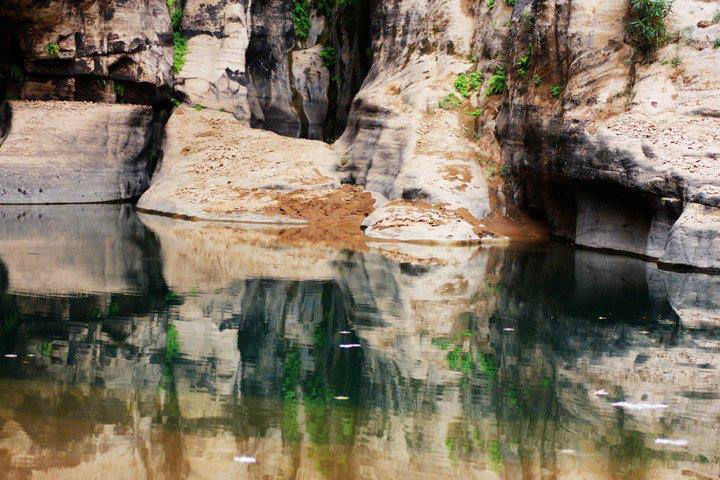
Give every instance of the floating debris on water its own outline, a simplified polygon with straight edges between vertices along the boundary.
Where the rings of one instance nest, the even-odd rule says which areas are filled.
[[[666,404],[659,404],[637,403],[632,403],[623,401],[621,402],[617,402],[610,404],[615,407],[622,408],[633,410],[645,410],[660,409],[664,409],[668,407]]]
[[[597,390],[593,393],[597,396],[608,396],[609,394],[606,390],[602,389],[598,390]]]
[[[503,331],[511,332],[515,330],[514,328],[506,327],[507,328],[503,328]]]
[[[339,344],[340,348],[347,348],[345,349],[352,348],[360,348],[361,346],[361,344]]]
[[[671,439],[659,438],[655,440],[655,444],[663,445],[680,446],[686,446],[688,445],[688,441],[683,439],[673,440]]]
[[[605,316],[598,316],[599,321],[600,320],[604,320],[608,318]]]
[[[16,358],[17,356],[17,354],[5,354],[4,356],[7,358]]]
[[[349,397],[345,396],[335,396],[334,399],[337,400],[342,401],[349,400]]]
[[[345,331],[341,331],[338,333],[346,335],[348,334],[352,334],[351,333],[350,331],[343,330]]]
[[[644,335],[647,335],[651,332],[644,330],[640,332],[640,333]]]
[[[239,463],[252,464],[256,463],[256,458],[247,456],[236,456],[235,458],[234,456],[234,461]]]
[[[562,449],[560,452],[560,453],[565,454],[573,455],[577,453],[575,450],[571,449]]]

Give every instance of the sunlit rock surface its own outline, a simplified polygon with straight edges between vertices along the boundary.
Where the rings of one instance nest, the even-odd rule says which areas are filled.
[[[151,128],[153,119],[152,108],[136,105],[118,105],[71,102],[29,102],[13,101],[8,104],[9,127],[6,138],[0,138],[0,204],[92,203],[134,199],[149,187],[153,166],[147,150],[152,136]]]
[[[0,465],[9,478],[76,478],[101,474],[107,478],[390,478],[586,478],[593,479],[714,477],[720,452],[716,420],[720,407],[718,364],[717,287],[704,275],[664,271],[640,260],[543,244],[488,248],[379,244],[373,253],[313,252],[266,245],[257,231],[148,216],[141,223],[129,211],[127,219],[138,233],[121,241],[138,245],[152,261],[127,275],[153,277],[140,289],[134,284],[104,285],[88,265],[71,273],[87,279],[65,292],[49,284],[29,293],[11,288],[18,268],[30,276],[54,275],[54,252],[38,250],[41,262],[12,263],[6,250],[0,250],[3,273],[0,301]],[[0,231],[0,245],[11,245],[32,229],[25,227]],[[130,249],[87,251],[113,265],[112,257],[128,257]],[[78,243],[91,243],[93,229],[71,229]],[[705,295],[689,296],[693,282],[708,285]],[[678,447],[657,440],[682,441]],[[97,217],[77,215],[94,224]],[[633,405],[657,406],[633,411]],[[685,318],[702,320],[686,326]]]

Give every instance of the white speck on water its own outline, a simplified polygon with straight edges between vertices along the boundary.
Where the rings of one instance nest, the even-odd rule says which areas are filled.
[[[33,354],[28,354],[27,356],[31,358],[33,358],[36,356]]]
[[[347,400],[350,398],[346,396],[335,396],[334,399],[342,401]]]
[[[17,354],[5,354],[4,356],[7,358],[17,358]]]
[[[682,446],[686,446],[688,445],[688,441],[683,439],[673,440],[671,439],[659,438],[655,440],[655,443],[661,445]]]
[[[647,335],[651,332],[647,331],[643,330],[644,331],[639,332],[644,335]]]
[[[604,320],[608,318],[605,316],[598,316],[599,321],[600,320]]]
[[[362,346],[359,344],[339,344],[340,348],[359,348]]]
[[[514,331],[514,328],[505,327],[507,328],[503,328],[503,331],[511,332]]]
[[[234,461],[239,463],[252,464],[256,463],[256,458],[247,456],[236,456],[235,458],[234,456]]]
[[[338,333],[345,335],[352,333],[349,331],[341,331]]]
[[[576,454],[576,451],[572,449],[564,449],[560,451],[560,453],[565,454],[569,454],[571,455]]]
[[[598,390],[597,390],[593,393],[597,396],[608,396],[609,394],[606,390],[602,389]]]
[[[623,401],[621,402],[612,403],[611,405],[615,407],[628,409],[629,410],[643,410],[664,409],[668,407],[666,404],[660,404],[638,403],[632,403]]]

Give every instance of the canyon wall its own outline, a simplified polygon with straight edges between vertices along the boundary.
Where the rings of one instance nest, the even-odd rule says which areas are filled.
[[[473,1],[449,0],[335,1],[207,1],[83,2],[49,1],[34,10],[26,0],[13,0],[0,7],[1,74],[0,93],[23,100],[60,100],[144,104],[152,109],[152,122],[114,126],[122,137],[144,129],[147,137],[161,131],[174,102],[219,111],[237,119],[238,129],[250,126],[292,137],[326,140],[336,153],[329,183],[357,185],[373,193],[376,211],[364,223],[367,238],[415,241],[478,241],[508,232],[521,237],[523,226],[517,205],[547,225],[551,233],[583,246],[627,252],[659,260],[662,264],[714,270],[720,269],[719,224],[720,86],[718,82],[720,25],[715,2],[696,0],[675,3],[661,23],[666,32],[649,52],[629,30],[633,6],[627,1],[555,0]],[[158,137],[136,149],[104,149],[108,163],[119,165],[110,186],[116,199],[135,198],[146,189],[153,169],[163,172],[162,150],[191,150],[199,139],[178,129],[180,143],[164,144]],[[108,196],[48,194],[48,180],[29,175],[19,184],[14,169],[0,184],[7,193],[2,203],[57,203],[107,200]],[[51,108],[42,104],[14,105],[2,116],[9,145],[38,144],[41,133],[28,137],[12,119],[14,112]],[[289,173],[312,161],[302,140],[276,157]],[[56,135],[70,142],[86,128],[69,113]],[[304,188],[292,183],[258,185],[259,191],[270,196]],[[227,175],[227,187],[255,182],[255,171]],[[184,119],[167,124],[204,123],[206,118],[185,108]],[[24,159],[12,148],[7,160],[21,169]],[[212,182],[226,180],[209,167],[204,174]],[[184,163],[183,155],[169,160],[175,165]],[[92,173],[72,189],[82,189]],[[51,161],[40,156],[40,170]],[[93,173],[81,164],[72,168]],[[108,108],[95,103],[88,110]],[[254,160],[247,155],[237,165]],[[178,179],[178,187],[193,179]]]

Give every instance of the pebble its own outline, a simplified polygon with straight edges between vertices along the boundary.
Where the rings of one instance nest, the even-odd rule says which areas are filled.
[[[252,464],[256,463],[256,458],[247,456],[236,456],[235,458],[234,456],[234,461],[239,463]]]

